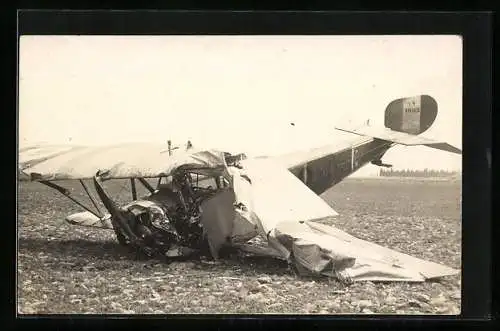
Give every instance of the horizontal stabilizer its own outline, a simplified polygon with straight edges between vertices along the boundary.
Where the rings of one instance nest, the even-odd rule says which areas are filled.
[[[451,145],[445,142],[438,141],[416,135],[396,131],[385,128],[384,129],[368,127],[363,127],[363,128],[351,130],[340,128],[335,128],[338,130],[362,136],[366,136],[407,146],[414,146],[421,145],[457,154],[462,154],[462,151],[458,148]]]

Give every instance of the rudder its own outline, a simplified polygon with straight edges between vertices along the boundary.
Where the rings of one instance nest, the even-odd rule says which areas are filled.
[[[391,102],[387,107],[385,111],[385,127],[395,131],[416,135],[423,133],[433,124],[437,116],[438,107],[435,99],[428,95],[419,95],[417,96],[397,99]]]
[[[428,95],[419,95],[417,96],[397,99],[389,103],[385,111],[385,125],[386,129],[367,126],[354,129],[349,129],[336,127],[337,130],[343,131],[363,136],[366,136],[381,140],[388,141],[398,144],[409,146],[425,145],[425,146],[446,151],[457,154],[463,153],[460,149],[442,141],[438,141],[420,136],[419,135],[429,129],[434,122],[437,116],[438,107],[435,99]]]

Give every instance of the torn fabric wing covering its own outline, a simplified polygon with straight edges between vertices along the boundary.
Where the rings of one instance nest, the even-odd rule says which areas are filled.
[[[268,159],[242,161],[243,170],[251,180],[250,193],[246,192],[246,199],[251,196],[252,213],[268,236],[268,244],[284,258],[288,259],[296,265],[298,270],[305,273],[347,278],[353,281],[406,281],[421,282],[427,279],[456,274],[460,271],[442,265],[413,257],[354,237],[334,227],[315,222],[338,215],[334,210],[285,168],[279,166]],[[236,202],[240,193],[236,190]]]
[[[35,180],[54,180],[85,179],[92,178],[99,169],[103,173],[102,178],[107,179],[141,177],[154,177],[167,176],[180,167],[192,170],[202,175],[221,174],[225,168],[224,153],[219,151],[211,150],[194,151],[186,152],[177,150],[170,156],[163,144],[145,143],[128,143],[119,145],[103,146],[92,146],[86,147],[80,146],[64,147],[52,146],[48,147],[44,146],[36,147],[20,150],[19,155],[19,161],[23,172]]]
[[[289,171],[270,159],[248,159],[240,162],[246,175],[251,181],[252,210],[258,216],[262,228],[266,234],[275,228],[278,223],[287,222],[291,222],[295,223],[315,219],[321,219],[338,215],[329,205],[306,186]]]
[[[175,170],[183,168],[207,176],[222,175],[232,180],[232,188],[205,201],[202,206],[203,211],[202,224],[210,240],[209,244],[214,256],[224,244],[230,242],[237,247],[259,233],[267,236],[270,251],[262,250],[267,255],[279,256],[294,263],[300,272],[347,278],[356,281],[423,281],[427,279],[456,274],[458,270],[410,256],[354,237],[334,227],[314,222],[321,220],[330,219],[338,215],[330,206],[289,171],[286,167],[272,159],[248,159],[240,162],[242,169],[227,166],[223,152],[212,150],[168,153],[163,144],[124,144],[104,147],[37,147],[20,150],[19,160],[22,170],[36,180],[91,179],[98,170],[105,171],[103,178],[159,177],[171,175]],[[95,217],[87,212],[67,216],[69,222],[90,226],[110,227],[109,219]]]
[[[396,281],[419,282],[429,279],[457,274],[457,270],[435,263],[416,258],[354,237],[331,226],[313,222],[303,223],[283,223],[278,225],[274,234],[278,241],[293,253],[294,262],[310,273],[321,274],[326,276],[341,275],[354,281]]]

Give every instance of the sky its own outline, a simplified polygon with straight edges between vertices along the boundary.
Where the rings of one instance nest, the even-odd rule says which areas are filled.
[[[462,39],[458,36],[137,36],[74,36],[21,36],[19,50],[19,147],[41,143],[99,145],[136,141],[166,142],[170,138],[174,145],[184,144],[189,138],[195,147],[219,148],[232,152],[244,152],[248,155],[275,155],[341,141],[351,135],[334,130],[334,126],[349,128],[358,126],[369,118],[371,125],[383,126],[384,108],[394,99],[426,93],[435,98],[439,107],[437,119],[424,136],[445,141],[462,148]],[[407,147],[397,146],[387,152],[383,160],[396,168],[461,170],[461,156],[424,147]],[[379,172],[376,166],[369,165],[359,171],[356,175],[371,175]]]

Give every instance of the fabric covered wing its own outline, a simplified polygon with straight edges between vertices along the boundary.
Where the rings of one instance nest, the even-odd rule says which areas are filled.
[[[18,162],[21,170],[30,167],[54,157],[58,156],[73,150],[77,150],[83,147],[79,146],[51,145],[44,145],[40,146],[33,146],[19,149],[19,157]]]
[[[250,190],[252,203],[251,208],[252,212],[256,215],[260,223],[260,227],[266,234],[274,229],[278,223],[289,222],[296,223],[304,221],[334,216],[338,215],[327,203],[307,187],[301,181],[285,168],[269,159],[250,159],[241,162],[242,166],[247,178],[251,180]],[[243,193],[237,192],[237,199]]]
[[[201,174],[210,174],[216,169],[220,172],[225,166],[224,156],[222,152],[211,150],[190,152],[176,151],[172,156],[167,152],[164,145],[151,143],[128,143],[119,145],[103,146],[38,146],[20,150],[19,155],[19,162],[22,172],[28,175],[34,180],[59,180],[92,178],[98,171],[104,172],[103,179],[141,177],[153,177],[166,176],[179,167],[198,169]]]
[[[321,274],[327,276],[335,276],[349,279],[353,281],[393,281],[420,282],[434,278],[457,274],[458,270],[436,263],[427,261],[366,241],[356,238],[334,227],[314,222],[296,223],[279,223],[272,235],[275,239],[292,253],[293,261],[299,270],[306,274]]]
[[[291,260],[300,272],[348,278],[354,281],[370,280],[375,281],[413,281],[417,282],[432,278],[456,274],[457,270],[435,263],[416,258],[357,238],[332,226],[324,225],[315,221],[330,219],[337,214],[329,205],[307,187],[287,169],[266,159],[242,161],[243,170],[251,182],[247,189],[252,194],[246,194],[246,200],[251,200],[251,210],[267,237],[269,245],[284,258]],[[239,196],[243,194],[237,190],[236,200],[240,201]]]

